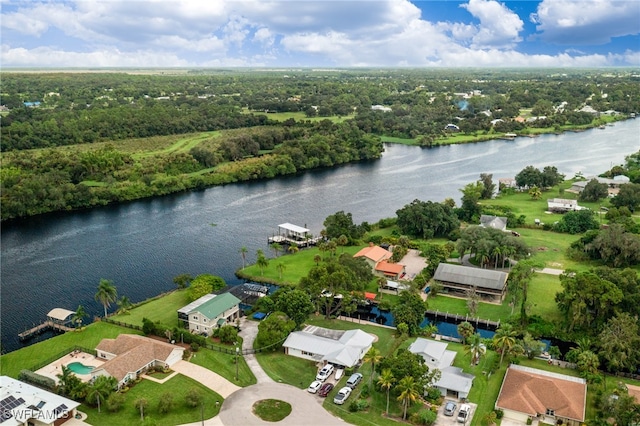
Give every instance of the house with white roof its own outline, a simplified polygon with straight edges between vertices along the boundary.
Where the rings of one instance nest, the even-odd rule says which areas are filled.
[[[80,404],[74,401],[7,376],[0,376],[0,425],[5,426],[24,426],[61,425],[74,418],[77,413],[76,409]]]
[[[360,329],[350,330],[333,330],[315,326],[307,326],[303,330],[290,333],[283,345],[286,354],[325,364],[330,363],[337,366],[354,367],[364,356],[371,347],[374,341],[374,337]]]
[[[441,371],[441,378],[432,385],[438,388],[443,396],[464,399],[468,397],[475,376],[464,372],[461,368],[455,367],[452,365],[456,356],[456,352],[447,349],[447,343],[422,338],[418,338],[410,346],[408,350],[412,353],[422,356],[430,370],[437,369]]]

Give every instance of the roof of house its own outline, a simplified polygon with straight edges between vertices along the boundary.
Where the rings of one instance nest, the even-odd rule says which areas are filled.
[[[501,230],[505,230],[507,225],[507,217],[501,217],[489,215],[481,215],[480,220],[480,226],[489,228],[493,228]]]
[[[236,306],[242,301],[230,293],[223,293],[203,303],[199,306],[189,312],[189,314],[198,312],[210,319],[214,319],[226,311]]]
[[[206,302],[216,297],[218,295],[211,293],[209,293],[199,298],[178,310],[177,312],[179,313],[188,314]]]
[[[474,374],[464,373],[462,369],[458,367],[451,366],[441,369],[441,378],[433,384],[437,387],[443,388],[461,393],[468,394],[472,386],[473,381],[475,378]]]
[[[102,351],[116,356],[92,371],[95,372],[103,369],[120,382],[128,373],[137,371],[155,360],[164,361],[168,358],[172,351],[176,349],[184,352],[184,348],[167,343],[141,336],[129,334],[121,334],[115,339],[104,339],[96,346],[96,350]]]
[[[72,400],[12,378],[7,376],[0,376],[0,423],[4,426],[14,426],[26,424],[29,418],[38,418],[38,424],[54,424],[55,420],[69,415],[67,414],[76,408],[81,404]]]
[[[322,360],[333,363],[350,367],[356,364],[364,355],[364,350],[370,347],[374,340],[373,336],[358,329],[345,331],[339,330],[333,330],[315,326],[307,326],[304,330],[290,333],[283,345],[284,347],[303,351],[317,355],[318,360]]]
[[[498,290],[503,290],[506,284],[508,274],[504,272],[463,266],[444,263],[440,263],[435,273],[433,278],[438,281],[455,283],[472,286],[479,288]]]
[[[397,275],[401,273],[404,269],[405,265],[400,264],[396,263],[390,263],[386,261],[381,261],[376,264],[375,270],[378,271],[389,274]]]
[[[392,253],[378,246],[372,245],[364,248],[357,252],[353,257],[361,257],[363,256],[375,262],[380,262],[380,261],[388,259],[392,257]]]
[[[456,352],[448,350],[447,349],[448,344],[440,341],[436,341],[423,338],[417,338],[410,346],[408,350],[413,353],[421,355],[430,368],[437,368],[441,370],[452,365],[456,355]]]
[[[495,408],[512,410],[534,416],[545,413],[549,410],[553,410],[556,417],[562,417],[584,422],[585,414],[587,385],[584,379],[512,364],[507,370]]]

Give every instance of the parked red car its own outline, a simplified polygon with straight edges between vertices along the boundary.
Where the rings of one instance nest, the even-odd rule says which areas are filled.
[[[324,383],[318,392],[318,395],[321,397],[327,397],[330,392],[334,387],[334,385],[330,383]]]

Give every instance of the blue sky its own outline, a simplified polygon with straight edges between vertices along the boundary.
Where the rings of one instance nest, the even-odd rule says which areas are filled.
[[[579,67],[640,66],[640,0],[559,0],[513,1],[475,0],[461,1],[401,0],[85,0],[1,0],[1,67],[411,67]]]

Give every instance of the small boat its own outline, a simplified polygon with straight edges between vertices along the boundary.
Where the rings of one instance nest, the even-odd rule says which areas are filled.
[[[335,377],[336,381],[339,381],[344,374],[344,369],[342,368],[340,368],[335,370]]]

